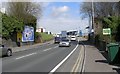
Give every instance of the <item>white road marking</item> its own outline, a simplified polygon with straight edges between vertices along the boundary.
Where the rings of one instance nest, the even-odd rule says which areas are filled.
[[[58,46],[54,47],[52,48],[57,48]]]
[[[49,51],[49,50],[57,48],[59,46],[56,46],[54,47],[43,50],[44,51]]]
[[[52,49],[53,48],[49,48],[42,51],[47,51]]]
[[[53,74],[65,61],[72,55],[77,48],[78,47],[78,43],[76,46],[70,54],[65,58],[54,68],[49,72],[49,74]]]
[[[27,55],[25,55],[14,59],[16,59],[16,60],[26,57],[36,54],[38,53],[36,52],[32,53],[31,53]],[[43,50],[43,52],[48,51],[54,48],[57,48],[59,46],[54,46],[56,47],[50,48]]]
[[[26,55],[16,58],[16,60],[26,57],[36,54],[38,53],[35,53],[37,52]]]

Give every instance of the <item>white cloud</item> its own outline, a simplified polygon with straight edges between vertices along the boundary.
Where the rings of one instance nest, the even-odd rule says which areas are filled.
[[[64,7],[60,7],[56,9],[56,11],[61,12],[66,12],[70,9],[69,8],[68,6],[62,6]]]
[[[51,16],[54,17],[61,17],[59,16],[65,17],[69,15],[67,14],[66,13],[71,9],[67,6],[57,7],[55,7],[53,5],[52,10]]]

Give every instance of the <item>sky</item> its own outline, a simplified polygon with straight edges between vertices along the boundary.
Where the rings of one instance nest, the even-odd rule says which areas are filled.
[[[59,33],[64,30],[68,31],[71,30],[82,30],[82,31],[87,33],[88,32],[85,28],[88,26],[88,19],[82,19],[81,15],[80,14],[80,7],[81,3],[77,2],[44,2],[43,5],[44,5],[43,14],[42,14],[43,16],[39,19],[38,19],[37,23],[37,27],[43,27],[47,30],[45,31],[51,31],[53,33]]]
[[[42,6],[43,8],[42,17],[40,16],[39,15],[40,19],[39,17],[37,21],[37,25],[38,29],[39,27],[43,27],[47,30],[45,31],[51,31],[53,33],[59,33],[64,30],[68,31],[69,30],[82,30],[86,32],[89,32],[85,29],[88,25],[88,19],[81,19],[80,12],[80,3],[82,2],[43,2]],[[1,2],[0,0],[0,6],[1,4],[2,0]]]

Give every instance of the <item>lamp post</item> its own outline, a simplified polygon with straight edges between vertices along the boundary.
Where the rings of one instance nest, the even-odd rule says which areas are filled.
[[[92,37],[91,38],[93,43],[94,41],[94,0],[92,0],[92,18],[91,31],[91,35]]]

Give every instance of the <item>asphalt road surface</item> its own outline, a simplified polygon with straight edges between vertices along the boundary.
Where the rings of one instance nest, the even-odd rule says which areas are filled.
[[[2,72],[49,72],[64,59],[76,46],[77,44],[77,42],[72,42],[71,46],[69,47],[59,47],[58,44],[47,44],[40,46],[38,46],[33,49],[28,50],[19,52],[13,53],[13,56],[9,57],[4,57],[2,60]]]

